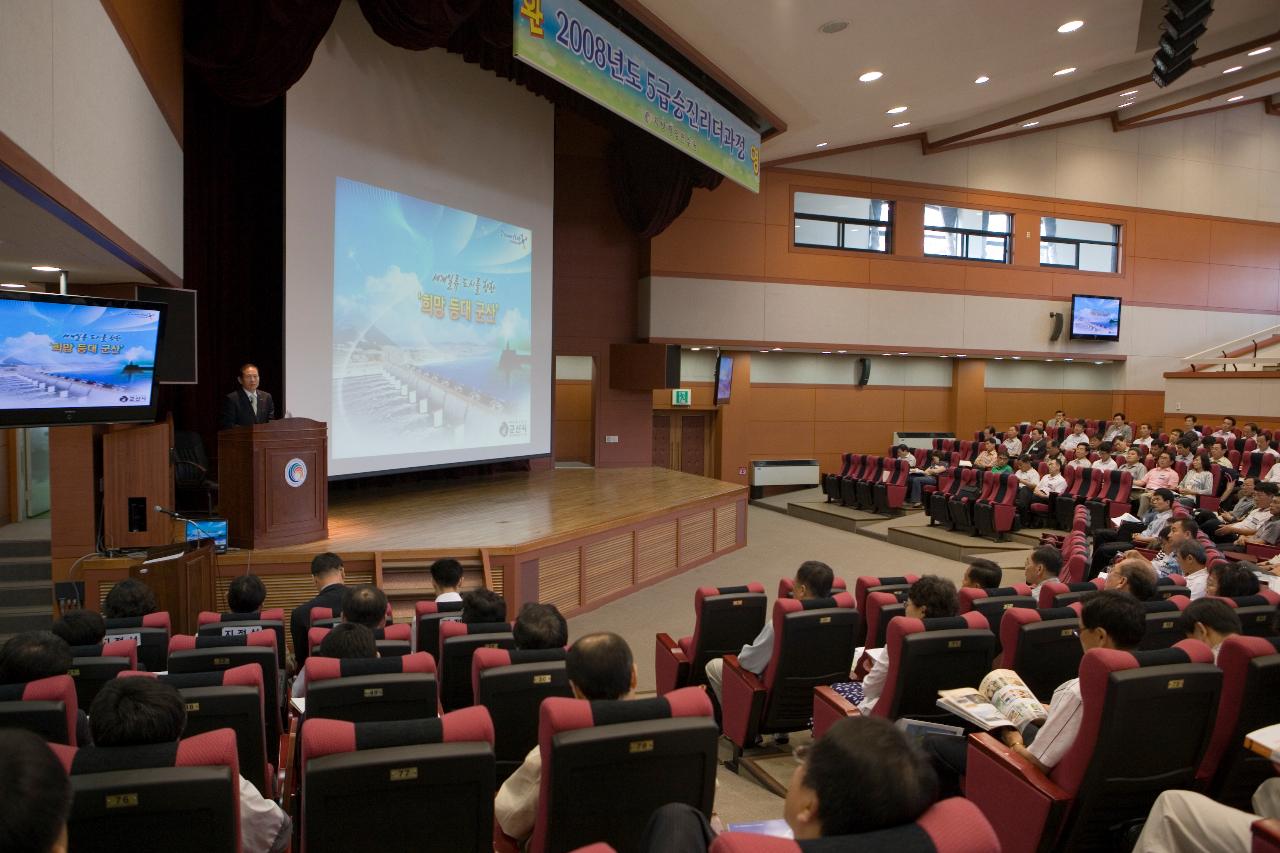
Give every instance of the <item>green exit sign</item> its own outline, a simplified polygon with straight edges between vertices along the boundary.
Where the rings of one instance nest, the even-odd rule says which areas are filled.
[[[672,389],[672,406],[691,406],[691,389]]]

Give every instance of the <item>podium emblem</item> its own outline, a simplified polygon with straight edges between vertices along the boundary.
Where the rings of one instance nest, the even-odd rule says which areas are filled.
[[[284,467],[284,477],[287,485],[294,488],[299,487],[305,483],[307,478],[308,472],[306,465],[302,459],[296,457],[289,460]]]

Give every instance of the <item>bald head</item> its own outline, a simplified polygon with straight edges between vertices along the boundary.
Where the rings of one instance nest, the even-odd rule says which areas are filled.
[[[636,682],[636,673],[632,652],[624,639],[613,633],[601,632],[583,636],[571,646],[566,657],[566,674],[578,697],[593,700],[614,700],[624,698],[634,690]]]

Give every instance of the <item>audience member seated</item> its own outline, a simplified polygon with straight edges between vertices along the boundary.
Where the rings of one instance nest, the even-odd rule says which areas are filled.
[[[104,686],[89,709],[95,748],[135,747],[179,741],[186,723],[186,706],[177,688],[166,682],[150,678],[117,678]],[[239,782],[242,853],[276,853],[288,847],[291,839],[291,821],[278,805],[262,796],[254,785],[241,776]]]
[[[830,567],[820,561],[805,561],[797,570],[794,581],[793,597],[798,600],[820,599],[830,597],[834,575]],[[743,668],[757,675],[762,675],[772,655],[774,642],[773,619],[766,619],[764,626],[753,642],[743,648],[738,654],[738,660]],[[721,702],[724,663],[722,658],[715,658],[707,662],[705,669],[707,680],[717,703]]]
[[[1107,576],[1104,589],[1127,592],[1140,602],[1151,601],[1155,596],[1157,581],[1156,571],[1152,564],[1140,556],[1135,554],[1122,560],[1114,566]]]
[[[1073,427],[1073,422],[1065,417],[1065,413],[1061,410],[1057,410],[1052,418],[1047,422],[1046,427],[1052,429],[1069,429]]]
[[[982,449],[973,462],[973,467],[983,470],[989,469],[996,464],[997,455],[996,446],[996,442],[994,438],[989,438],[982,441]]]
[[[228,588],[226,599],[229,612],[236,614],[255,614],[260,613],[267,594],[265,586],[261,579],[257,576],[252,574],[244,574],[236,577],[232,580]]]
[[[1150,493],[1160,489],[1174,490],[1180,484],[1180,478],[1173,466],[1172,456],[1165,450],[1155,456],[1156,462],[1155,468],[1150,469],[1141,481],[1135,481],[1134,486],[1148,490],[1147,494],[1143,495],[1140,501],[1138,515],[1143,516],[1149,511],[1149,499]]]
[[[997,451],[997,456],[995,464],[989,469],[992,474],[1005,474],[1012,473],[1013,469],[1010,463],[1009,457],[1003,449]]]
[[[1226,454],[1226,447],[1223,440],[1219,439],[1215,439],[1209,446],[1209,462],[1222,468],[1235,471],[1235,466]]]
[[[1201,794],[1183,790],[1168,790],[1160,794],[1152,808],[1134,848],[1134,853],[1181,853],[1185,851],[1212,851],[1216,853],[1247,853],[1258,848],[1253,846],[1251,827],[1255,821],[1266,818],[1280,819],[1280,778],[1270,778],[1256,789],[1252,799],[1253,814],[1223,805]],[[1280,763],[1275,767],[1280,773]]]
[[[1199,446],[1197,441],[1189,436],[1185,435],[1178,439],[1174,444],[1174,461],[1183,463],[1189,467],[1194,457],[1198,454]]]
[[[917,619],[953,617],[959,613],[959,601],[955,585],[950,581],[934,575],[925,575],[912,584],[907,593],[905,612],[907,618]],[[839,682],[831,685],[833,690],[852,704],[864,715],[871,714],[883,691],[889,669],[890,660],[887,646],[865,650],[872,663],[870,669],[861,681]]]
[[[1141,423],[1138,429],[1138,433],[1131,442],[1131,446],[1136,447],[1141,447],[1149,449],[1155,438],[1152,434],[1150,423]]]
[[[505,622],[507,618],[507,606],[504,598],[491,590],[484,588],[478,588],[462,594],[463,607],[460,621],[464,623],[492,623]]]
[[[1048,443],[1043,434],[1043,429],[1032,427],[1028,434],[1027,440],[1024,444],[1022,454],[1030,458],[1036,463],[1045,458],[1048,449]]]
[[[1175,432],[1179,432],[1194,433],[1198,440],[1203,428],[1198,423],[1197,415],[1189,415],[1184,416],[1184,430],[1181,431],[1175,430]]]
[[[17,729],[2,729],[0,733],[0,849],[9,853],[66,853],[68,849],[67,822],[72,796],[70,781],[61,762],[37,734]]]
[[[371,584],[363,584],[347,588],[343,595],[341,611],[343,622],[359,624],[373,630],[381,628],[385,625],[388,607],[387,597],[383,591]]]
[[[1057,441],[1048,440],[1046,452],[1044,459],[1045,462],[1056,461],[1060,469],[1066,466],[1066,457]]]
[[[108,593],[102,605],[102,614],[105,619],[130,618],[141,617],[157,611],[158,605],[153,591],[144,583],[132,578],[127,578],[116,583]]]
[[[342,559],[330,551],[316,556],[311,563],[311,575],[317,590],[317,595],[295,608],[290,615],[290,631],[296,663],[294,669],[300,671],[309,653],[307,636],[310,625],[311,608],[322,607],[336,611],[340,610],[345,590],[345,569]]]
[[[904,503],[904,507],[921,507],[924,486],[937,484],[939,475],[946,471],[949,466],[943,459],[943,454],[937,451],[932,451],[926,468],[918,473],[913,471],[909,475],[909,487],[907,499]]]
[[[1257,489],[1257,480],[1251,476],[1240,479],[1230,498],[1223,498],[1222,507],[1217,512],[1201,511],[1196,513],[1196,519],[1206,534],[1212,536],[1216,530],[1225,525],[1229,526],[1241,521],[1257,508],[1262,492]]]
[[[527,602],[522,607],[513,625],[512,632],[516,648],[520,650],[534,650],[562,648],[568,644],[568,629],[566,620],[554,604]]]
[[[1052,506],[1053,496],[1060,495],[1066,491],[1067,482],[1061,471],[1061,461],[1051,455],[1046,461],[1047,473],[1040,478],[1032,493],[1032,499],[1028,504],[1029,511],[1031,503],[1044,502]]]
[[[1112,442],[1119,438],[1129,443],[1133,438],[1133,431],[1131,426],[1126,423],[1124,413],[1117,411],[1113,416],[1102,436],[1103,442]]]
[[[1211,438],[1234,442],[1237,436],[1236,427],[1236,419],[1230,416],[1225,416],[1221,426],[1211,434]]]
[[[1198,540],[1189,539],[1180,543],[1175,552],[1178,561],[1180,573],[1184,576],[1190,599],[1194,602],[1205,597],[1209,573],[1206,567],[1207,557],[1204,547]]]
[[[1251,564],[1242,562],[1219,563],[1208,570],[1209,575],[1206,581],[1206,597],[1234,598],[1257,595],[1260,589],[1260,584]]]
[[[430,569],[436,594],[434,600],[437,604],[451,602],[461,602],[462,598],[459,589],[464,572],[462,565],[456,559],[448,558],[443,558],[432,563]]]
[[[970,588],[991,589],[1003,586],[1003,570],[992,560],[979,557],[969,558],[960,587]]]
[[[1057,580],[1063,566],[1062,553],[1056,548],[1046,545],[1037,547],[1026,559],[1024,563],[1024,579],[1026,584],[1031,587],[1030,594],[1039,605],[1041,591],[1045,583]]]
[[[853,717],[839,720],[813,746],[795,750],[798,763],[789,781],[782,814],[801,849],[860,850],[858,838],[841,841],[840,836],[858,836],[913,823],[937,801],[938,785],[937,776],[920,750],[891,722],[879,718]],[[701,813],[688,805],[672,804],[656,810],[638,849],[652,853],[704,853],[714,838],[713,828]],[[817,839],[829,839],[822,847],[806,845]]]
[[[1147,469],[1141,460],[1140,454],[1137,447],[1131,447],[1125,452],[1124,463],[1119,466],[1119,470],[1129,473],[1132,479],[1135,483],[1147,476]]]
[[[0,647],[0,684],[25,684],[32,681],[67,674],[73,663],[72,649],[66,640],[50,631],[30,631],[15,634]],[[83,745],[92,743],[91,734],[85,709],[81,708],[77,711],[76,733],[76,743]]]
[[[106,628],[103,617],[98,613],[81,608],[68,612],[51,627],[52,632],[65,640],[74,651],[75,647],[100,645],[104,640]]]
[[[1280,490],[1271,495],[1268,507],[1268,515],[1253,533],[1239,536],[1235,541],[1235,545],[1244,546],[1250,544],[1261,544],[1271,546],[1280,545]]]
[[[1027,526],[1029,519],[1029,508],[1036,490],[1042,478],[1034,466],[1034,459],[1029,455],[1024,455],[1018,458],[1015,473],[1019,486],[1015,499],[1015,504],[1022,527]]]
[[[1088,458],[1089,448],[1087,444],[1082,442],[1075,445],[1073,451],[1073,456],[1067,464],[1067,468],[1074,468],[1079,469],[1090,468],[1092,464]]]
[[[991,731],[1015,753],[1047,775],[1067,752],[1078,734],[1081,721],[1082,696],[1078,677],[1059,685],[1051,700],[1047,718],[1040,727],[1031,726],[1024,736],[1015,727]],[[1106,648],[1130,651],[1138,647],[1146,628],[1145,610],[1134,596],[1117,590],[1105,590],[1090,595],[1084,602],[1080,615],[1079,639],[1083,649]],[[966,736],[926,735],[923,745],[939,774],[943,795],[960,794],[960,781],[965,775],[967,751]]]
[[[1164,581],[1171,575],[1181,573],[1177,553],[1178,547],[1185,541],[1197,541],[1199,532],[1199,525],[1190,517],[1176,517],[1162,530],[1163,540],[1160,552],[1152,562],[1158,574],[1158,581]]]
[[[1097,470],[1109,471],[1117,469],[1117,462],[1112,456],[1113,444],[1108,441],[1104,441],[1098,446],[1097,453],[1097,459],[1091,463],[1091,467]]]
[[[1006,432],[1001,445],[1008,458],[1015,459],[1023,454],[1023,443],[1018,437],[1018,430],[1014,427],[1010,427]]]
[[[1195,500],[1198,496],[1211,494],[1213,490],[1213,474],[1205,468],[1204,457],[1198,454],[1193,454],[1188,463],[1189,467],[1178,487],[1178,493],[1190,499],[1189,504],[1194,506]]]
[[[1240,634],[1242,630],[1242,623],[1234,608],[1224,601],[1213,599],[1200,599],[1189,604],[1178,616],[1178,631],[1187,638],[1201,641],[1211,648],[1216,664],[1222,643],[1229,636]]]
[[[569,648],[566,657],[566,672],[575,698],[596,701],[607,701],[634,698],[637,675],[631,651],[625,640],[613,633],[597,633],[582,637]],[[540,747],[535,745],[529,752],[520,768],[504,782],[497,794],[495,802],[495,819],[504,834],[522,841],[531,835],[537,813],[541,778],[541,760]],[[801,592],[797,581],[797,595]]]
[[[1265,523],[1272,518],[1271,504],[1274,497],[1280,493],[1280,486],[1264,481],[1255,485],[1254,507],[1238,518],[1238,510],[1224,516],[1219,514],[1216,521],[1212,518],[1206,518],[1206,514],[1198,515],[1205,531],[1216,543],[1235,543],[1238,539],[1255,535]]]
[[[373,630],[365,625],[360,623],[344,621],[333,627],[320,642],[316,655],[323,658],[352,659],[371,659],[379,656]],[[291,694],[293,698],[305,698],[307,694],[306,671],[305,667],[298,674],[294,680]]]
[[[1122,524],[1118,530],[1099,531],[1094,534],[1094,548],[1090,577],[1095,576],[1104,570],[1116,555],[1130,549],[1130,543],[1143,547],[1149,547],[1157,542],[1160,532],[1172,517],[1172,503],[1175,493],[1162,487],[1150,494],[1151,510],[1143,517],[1139,531],[1135,532],[1136,525],[1129,523]]]
[[[1267,454],[1274,456],[1280,456],[1280,452],[1275,447],[1271,446],[1271,440],[1264,433],[1258,433],[1254,438],[1256,445],[1256,452]]]
[[[1071,424],[1072,433],[1060,441],[1060,448],[1063,453],[1069,455],[1074,454],[1075,448],[1079,445],[1083,444],[1087,446],[1088,442],[1088,437],[1086,433],[1086,425],[1084,419],[1078,419]]]

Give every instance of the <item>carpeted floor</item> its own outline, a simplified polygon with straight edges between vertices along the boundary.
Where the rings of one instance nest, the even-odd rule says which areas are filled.
[[[571,638],[598,631],[612,631],[626,638],[636,657],[639,692],[650,695],[654,690],[654,634],[664,632],[677,639],[693,632],[693,592],[700,585],[725,586],[760,580],[772,596],[781,577],[792,576],[800,563],[810,558],[826,562],[851,585],[858,575],[936,574],[960,582],[964,564],[894,545],[878,539],[834,529],[758,507],[748,507],[748,546],[707,564],[634,593],[625,598],[569,620]],[[783,800],[760,785],[744,768],[737,776],[719,768],[716,809],[726,824],[782,817]],[[766,772],[784,782],[793,766],[784,758],[764,762]],[[792,737],[792,745],[808,741],[807,734]],[[722,740],[721,759],[729,757],[727,742]]]

